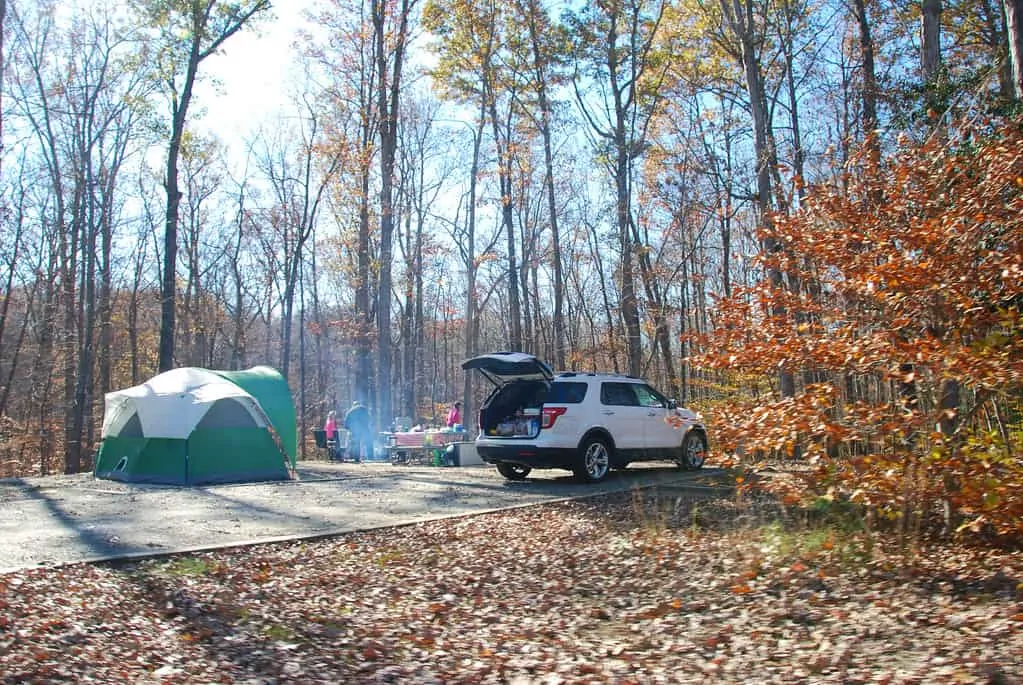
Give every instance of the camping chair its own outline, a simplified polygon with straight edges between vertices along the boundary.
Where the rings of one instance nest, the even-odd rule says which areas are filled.
[[[313,432],[316,447],[323,450],[325,457],[329,460],[331,460],[334,453],[334,441],[328,441],[326,437],[326,431],[322,429],[313,430]]]

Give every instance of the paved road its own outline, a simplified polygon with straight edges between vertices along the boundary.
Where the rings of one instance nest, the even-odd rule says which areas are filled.
[[[535,471],[525,482],[507,482],[490,466],[451,468],[392,466],[388,464],[334,464],[309,461],[299,466],[299,481],[188,488],[123,484],[82,475],[0,481],[0,574],[23,568],[205,549],[285,539],[304,538],[398,525],[640,487],[698,486],[720,472],[713,469],[686,473],[664,464],[640,464],[612,474],[601,485],[579,485],[564,471]]]

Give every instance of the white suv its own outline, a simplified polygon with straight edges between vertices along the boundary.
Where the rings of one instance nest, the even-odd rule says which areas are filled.
[[[555,468],[572,470],[578,479],[589,483],[603,480],[611,469],[625,468],[631,461],[672,460],[681,468],[698,469],[703,465],[708,444],[706,430],[698,414],[680,407],[641,379],[629,376],[578,372],[553,373],[549,366],[535,357],[521,352],[501,352],[472,358],[461,365],[466,371],[477,370],[496,386],[479,411],[476,447],[482,460],[495,465],[503,476],[514,481],[526,478],[533,468]]]

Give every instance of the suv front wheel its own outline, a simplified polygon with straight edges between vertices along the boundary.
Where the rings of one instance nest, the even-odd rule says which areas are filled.
[[[707,447],[706,438],[700,433],[696,431],[690,431],[685,436],[682,442],[676,462],[680,468],[692,470],[700,469],[704,464]]]
[[[573,470],[576,479],[584,482],[595,483],[604,479],[608,474],[610,463],[610,449],[603,439],[596,437],[587,437],[580,446],[580,460]]]

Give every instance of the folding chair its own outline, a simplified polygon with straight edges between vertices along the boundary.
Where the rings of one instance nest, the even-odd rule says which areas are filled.
[[[326,437],[326,431],[322,429],[313,430],[314,438],[316,446],[324,452],[324,456],[330,461],[333,450],[333,441],[328,441]]]

